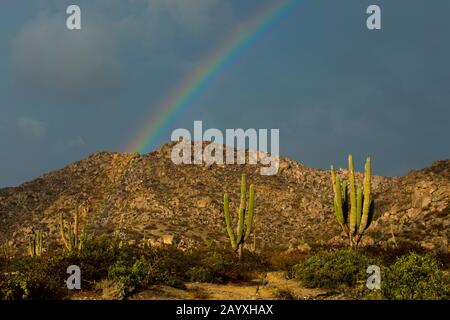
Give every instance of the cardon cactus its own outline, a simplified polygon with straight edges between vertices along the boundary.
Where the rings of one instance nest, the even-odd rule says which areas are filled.
[[[42,231],[38,230],[36,232],[33,228],[32,233],[32,235],[30,235],[29,240],[29,255],[32,257],[41,256],[43,251],[43,236]]]
[[[255,193],[253,184],[249,186],[248,197],[248,202],[247,199],[246,174],[242,174],[241,180],[240,201],[240,205],[237,212],[238,216],[238,221],[236,231],[236,235],[232,225],[232,218],[230,214],[229,203],[229,197],[227,193],[224,194],[224,212],[226,227],[230,240],[233,249],[239,254],[239,258],[241,258],[244,244],[251,234],[254,219],[255,197]]]
[[[73,223],[65,220],[63,215],[61,212],[60,219],[60,232],[62,240],[67,251],[71,252],[76,251],[81,251],[86,240],[87,236],[86,230],[84,227],[80,237],[79,232],[79,211],[87,212],[87,209],[84,207],[80,207],[75,212]]]
[[[361,240],[365,231],[371,224],[374,213],[374,202],[371,196],[371,163],[370,158],[366,159],[364,178],[362,187],[358,186],[355,180],[355,175],[352,155],[349,155],[348,160],[349,169],[348,174],[349,181],[341,181],[340,177],[336,173],[333,166],[331,166],[331,176],[334,195],[334,206],[336,218],[345,234],[348,236],[351,247],[357,247]]]

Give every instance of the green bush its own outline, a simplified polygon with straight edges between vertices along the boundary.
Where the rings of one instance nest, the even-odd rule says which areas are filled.
[[[49,253],[40,257],[28,257],[16,259],[3,271],[14,275],[0,279],[0,299],[16,300],[19,299],[58,299],[65,298],[69,292],[67,289],[65,282],[68,276],[66,272],[68,266],[73,265],[79,265],[82,271],[82,289],[90,288],[95,282],[107,277],[109,267],[119,259],[125,255],[125,251],[119,248],[114,242],[103,240],[87,241],[85,248],[80,252],[72,252],[68,253],[56,252]]]
[[[128,254],[129,248],[120,248],[117,242],[109,239],[98,239],[96,240],[91,240],[86,242],[82,251],[80,252],[75,252],[67,254],[73,264],[80,266],[82,273],[82,287],[90,287],[92,283],[100,281],[108,276],[109,268],[117,261],[125,258]]]
[[[224,252],[208,253],[211,258],[203,261],[206,266],[214,266],[213,270],[216,277],[222,278],[222,282],[238,282],[249,281],[255,278],[258,272],[264,272],[269,270],[269,262],[259,255],[252,252],[248,252],[239,260],[235,253],[231,251],[222,251]],[[216,261],[213,264],[212,261]]]
[[[177,276],[165,270],[163,270],[156,273],[149,279],[149,283],[166,285],[172,287],[180,289],[186,289],[186,287],[182,279],[181,279]]]
[[[138,260],[133,261],[127,260],[120,260],[116,261],[114,265],[109,268],[108,275],[110,279],[117,281],[123,284],[128,293],[132,293],[135,289],[144,285],[149,271],[149,264],[143,256]]]
[[[59,299],[68,297],[72,292],[67,290],[65,282],[68,276],[66,272],[68,266],[77,264],[81,269],[81,284],[82,290],[95,289],[100,282],[107,281],[124,289],[124,296],[149,285],[159,284],[185,289],[184,281],[208,282],[212,283],[235,282],[246,281],[254,278],[256,272],[267,271],[269,263],[265,258],[257,254],[248,252],[241,261],[232,250],[223,250],[217,247],[199,248],[183,251],[171,246],[165,246],[161,248],[141,248],[129,246],[119,246],[116,241],[108,239],[96,239],[87,241],[82,251],[70,252],[47,252],[43,257],[36,257],[16,258],[2,268],[9,276],[5,276],[0,272],[0,299]]]
[[[122,283],[126,291],[126,294],[130,294],[137,289],[142,288],[151,284],[158,284],[170,286],[178,288],[185,288],[184,283],[177,273],[173,268],[174,266],[169,263],[163,258],[154,256],[149,258],[142,256],[138,259],[131,257],[126,257],[123,259],[117,261],[109,268],[108,273],[109,279]]]
[[[12,277],[6,280],[4,278],[0,285],[0,299],[5,300],[21,300],[30,298],[30,289],[27,280],[23,277],[17,276]]]
[[[253,273],[259,271],[264,268],[265,262],[258,256],[249,252],[244,256],[242,260],[239,260],[235,253],[230,250],[221,250],[214,248],[199,248],[184,252],[171,247],[167,247],[150,252],[146,257],[152,262],[153,273],[157,276],[153,279],[159,279],[157,273],[164,273],[163,280],[170,276],[177,278],[184,281],[208,282],[217,283],[243,281],[249,280],[253,277]]]
[[[199,282],[218,283],[222,283],[226,274],[225,270],[227,266],[224,255],[215,250],[210,252],[205,252],[204,255],[200,256],[200,260],[198,260],[197,265],[192,266],[187,272],[186,274],[188,277],[187,281]]]
[[[66,294],[64,279],[62,275],[65,271],[59,273],[59,267],[63,258],[55,257],[42,259],[40,258],[28,258],[18,261],[15,265],[15,274],[8,277],[0,282],[0,299],[9,300],[33,300],[56,299],[64,298]]]
[[[189,281],[195,282],[210,283],[219,283],[223,281],[220,277],[216,277],[208,268],[201,266],[194,266],[187,271],[187,276],[189,277]]]
[[[448,278],[444,276],[439,263],[433,256],[429,255],[421,256],[415,253],[398,258],[397,261],[382,273],[382,278],[381,287],[383,298],[387,299],[404,300],[425,300],[450,299],[450,287]]]
[[[319,288],[336,289],[342,287],[353,287],[359,282],[366,281],[368,275],[366,272],[368,266],[374,264],[380,264],[356,250],[348,249],[341,250],[321,251],[314,255],[309,257],[303,263],[293,266],[290,276],[295,278],[301,282],[305,286],[311,288]]]

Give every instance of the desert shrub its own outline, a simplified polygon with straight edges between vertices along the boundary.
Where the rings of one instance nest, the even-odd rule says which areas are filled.
[[[55,279],[47,277],[42,277],[34,273],[32,274],[14,276],[0,284],[0,293],[1,299],[8,300],[33,300],[60,299],[65,297],[66,293],[62,285]]]
[[[230,250],[224,250],[220,251],[215,251],[204,253],[204,257],[201,261],[201,265],[207,268],[219,282],[236,282],[249,281],[255,277],[256,273],[267,270],[269,267],[269,263],[261,256],[252,252],[246,252],[242,259],[238,259],[236,253]]]
[[[117,260],[124,256],[124,251],[117,246],[114,242],[103,240],[93,240],[86,243],[84,249],[79,252],[56,252],[48,253],[40,257],[33,257],[19,258],[10,263],[6,271],[16,275],[5,278],[0,284],[0,294],[3,299],[57,299],[64,298],[68,293],[65,281],[69,275],[65,272],[70,265],[78,265],[82,271],[82,288],[90,288],[95,282],[107,277],[109,267],[114,264]]]
[[[189,277],[189,281],[196,282],[208,282],[210,283],[221,282],[221,278],[215,278],[213,274],[206,268],[202,266],[194,266],[187,271],[187,276]]]
[[[108,275],[109,268],[117,261],[126,257],[128,253],[128,248],[120,248],[117,242],[109,239],[98,239],[96,240],[91,240],[86,242],[83,251],[66,254],[68,259],[73,264],[80,266],[83,275],[82,278],[83,284],[82,282],[83,287],[89,287],[94,283],[106,278]]]
[[[406,300],[425,300],[450,299],[450,287],[448,279],[443,273],[440,268],[440,264],[433,256],[429,255],[422,256],[415,253],[412,253],[406,256],[399,257],[396,262],[383,272],[381,286],[382,294],[385,299]]]
[[[201,248],[193,249],[187,252],[168,247],[156,250],[148,255],[148,259],[150,259],[155,270],[165,274],[165,278],[170,275],[184,281],[209,282],[216,283],[245,281],[249,280],[253,277],[254,273],[267,267],[267,263],[259,256],[253,253],[247,252],[240,261],[234,251],[228,250],[221,250],[217,248]]]
[[[351,287],[355,286],[358,282],[367,280],[367,275],[366,271],[368,266],[372,264],[378,264],[380,263],[368,257],[356,250],[348,249],[341,250],[321,251],[316,254],[309,257],[304,262],[293,267],[289,275],[300,281],[304,286],[312,288],[319,288],[336,289],[344,286]]]
[[[144,285],[149,271],[149,263],[145,260],[142,256],[139,260],[127,260],[123,259],[117,261],[110,267],[108,271],[108,275],[111,280],[116,281],[120,283],[125,287],[126,293],[132,293],[135,289]]]
[[[74,252],[48,252],[42,257],[16,259],[7,265],[5,272],[16,275],[6,277],[0,274],[0,298],[15,299],[57,299],[64,298],[71,293],[66,287],[65,281],[68,276],[66,272],[68,266],[77,264],[81,269],[82,290],[99,289],[98,285],[104,281],[110,285],[101,286],[106,296],[115,296],[122,298],[137,290],[153,284],[170,286],[185,289],[184,281],[189,281],[217,283],[246,281],[252,279],[255,273],[270,268],[270,263],[262,256],[255,253],[246,252],[243,259],[239,260],[235,252],[211,246],[182,251],[173,246],[166,246],[159,248],[142,248],[120,245],[115,241],[110,239],[87,240],[83,250]]]
[[[4,280],[0,284],[0,295],[1,299],[10,300],[20,300],[24,299],[29,300],[58,299],[64,298],[67,292],[62,274],[58,269],[63,259],[58,257],[51,257],[49,258],[27,258],[16,262],[14,274]]]
[[[211,251],[205,251],[204,254],[200,254],[201,256],[199,260],[197,260],[197,264],[193,266],[187,271],[188,281],[199,282],[220,283],[224,282],[224,278],[228,278],[226,274],[226,270],[227,266],[226,260],[223,254],[215,250]]]
[[[188,275],[190,281],[195,282],[212,282],[212,278],[211,274],[207,268],[200,266],[194,266],[187,271],[187,277]]]
[[[3,300],[16,300],[29,299],[30,295],[30,291],[29,284],[24,277],[16,276],[11,277],[13,278],[6,279],[2,279],[2,281],[0,284],[0,298]]]
[[[149,283],[166,285],[172,287],[180,289],[186,289],[186,287],[183,280],[181,279],[177,276],[167,271],[163,270],[162,270],[153,274],[149,279]]]
[[[293,266],[297,264],[301,261],[305,260],[306,254],[298,251],[289,252],[285,250],[283,251],[265,253],[265,258],[268,262],[272,271],[287,271],[291,270]]]
[[[142,256],[138,259],[135,257],[127,256],[115,262],[108,270],[108,278],[123,284],[127,295],[140,288],[153,284],[158,284],[170,286],[178,288],[185,288],[184,283],[179,275],[182,272],[176,268],[180,267],[180,259],[175,259],[171,252],[167,257],[161,252],[154,252],[148,257]],[[183,270],[185,274],[187,270]]]
[[[183,278],[187,270],[193,266],[197,265],[200,258],[196,253],[185,253],[182,251],[172,247],[168,247],[166,248],[157,249],[152,252],[148,258],[152,263],[153,269],[155,274],[162,272]]]

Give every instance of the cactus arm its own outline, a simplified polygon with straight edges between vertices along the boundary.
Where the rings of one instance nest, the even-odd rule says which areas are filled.
[[[252,184],[249,189],[249,200],[248,209],[246,217],[246,227],[244,240],[246,240],[249,238],[253,224],[254,216],[254,208],[255,198],[254,185]]]
[[[341,184],[339,176],[335,176],[335,187],[334,185],[335,192],[334,202],[335,208],[335,213],[337,221],[342,225],[344,224],[344,216],[342,203]]]
[[[40,240],[39,251],[40,255],[42,255],[43,249],[43,233],[44,232],[40,231]]]
[[[331,178],[332,182],[333,191],[336,195],[336,188],[335,190],[336,182],[336,174],[334,168],[333,164],[332,166],[331,164],[331,168],[330,170],[331,174]]]
[[[242,173],[241,181],[240,200],[240,204],[238,214],[237,236],[237,243],[238,245],[242,243],[243,241],[245,223],[246,197],[246,175]]]
[[[348,159],[349,171],[349,178],[350,200],[350,211],[349,224],[350,234],[351,236],[355,234],[356,228],[357,203],[356,194],[355,179],[353,162],[352,155],[349,155]]]
[[[78,247],[78,225],[79,227],[78,221],[79,223],[78,218],[79,218],[78,209],[75,213],[74,222],[73,239],[73,246],[76,250]]]
[[[36,238],[35,245],[35,251],[37,256],[40,256],[39,252],[40,240],[40,231],[38,231],[40,230],[36,231],[36,236],[35,240]]]
[[[246,175],[244,174],[242,174],[241,181],[240,198],[240,209],[246,207]]]
[[[357,191],[357,203],[356,224],[356,228],[359,229],[361,221],[362,211],[363,196],[363,192],[361,188],[358,188]]]
[[[34,239],[34,235],[29,237],[29,253],[31,257],[34,257],[35,255],[35,248]]]
[[[41,231],[38,230],[36,233],[36,244],[35,248],[36,254],[37,256],[41,256],[41,250],[42,246],[41,241]]]
[[[79,251],[83,250],[84,247],[87,241],[87,234],[86,227],[84,227],[82,232],[82,236],[79,243],[79,248],[78,246]]]
[[[367,229],[370,224],[369,219],[372,214],[373,216],[373,202],[371,198],[371,167],[370,156],[366,161],[365,166],[365,170],[364,181],[363,185],[364,201],[362,210],[362,214],[361,223],[358,230],[358,233],[361,234]]]
[[[235,251],[237,249],[237,245],[233,229],[231,225],[231,219],[229,209],[229,198],[227,193],[225,193],[224,196],[224,213],[227,231],[229,236],[232,247]]]
[[[69,249],[69,245],[65,235],[65,222],[62,212],[60,215],[60,231],[61,237],[63,241],[64,245],[67,249]]]
[[[67,234],[69,247],[68,246],[68,251],[71,252],[73,251],[74,246],[72,230],[72,224],[70,223],[68,223],[68,230]]]
[[[344,226],[345,224],[348,230],[349,219],[348,200],[348,182],[345,180],[344,180],[341,185],[342,201],[343,212],[344,218]]]
[[[240,208],[239,210],[239,214],[237,230],[237,245],[242,244],[243,241],[245,224],[244,222],[245,216],[245,208]]]
[[[374,200],[371,200],[369,212],[368,217],[368,222],[366,228],[367,229],[371,224],[372,223],[375,212],[375,204]]]
[[[344,180],[341,185],[342,192],[341,190],[342,195],[342,199],[343,203],[346,203],[348,200],[348,182],[345,180]]]

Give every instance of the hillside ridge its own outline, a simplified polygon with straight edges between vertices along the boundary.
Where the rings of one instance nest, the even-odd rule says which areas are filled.
[[[25,251],[27,246],[27,237],[33,228],[44,230],[47,250],[61,247],[58,221],[60,213],[71,213],[80,205],[88,206],[87,214],[81,217],[81,223],[86,225],[91,236],[107,236],[121,239],[131,244],[144,244],[157,245],[163,242],[173,243],[183,248],[210,241],[215,241],[228,245],[222,211],[223,192],[229,192],[232,211],[236,208],[241,173],[246,173],[249,181],[255,185],[257,197],[255,225],[255,235],[258,246],[281,246],[293,248],[303,248],[313,243],[341,244],[345,240],[341,235],[332,210],[332,191],[328,171],[307,167],[296,161],[281,157],[278,175],[262,177],[259,172],[260,165],[174,165],[170,158],[171,142],[148,154],[107,152],[94,153],[86,158],[18,186],[0,189],[0,244],[13,251]],[[372,184],[376,205],[375,221],[369,230],[363,244],[374,244],[386,246],[409,243],[435,250],[449,250],[450,200],[450,160],[440,160],[423,169],[413,170],[401,177],[373,177]],[[338,174],[345,175],[347,170],[340,169]]]

